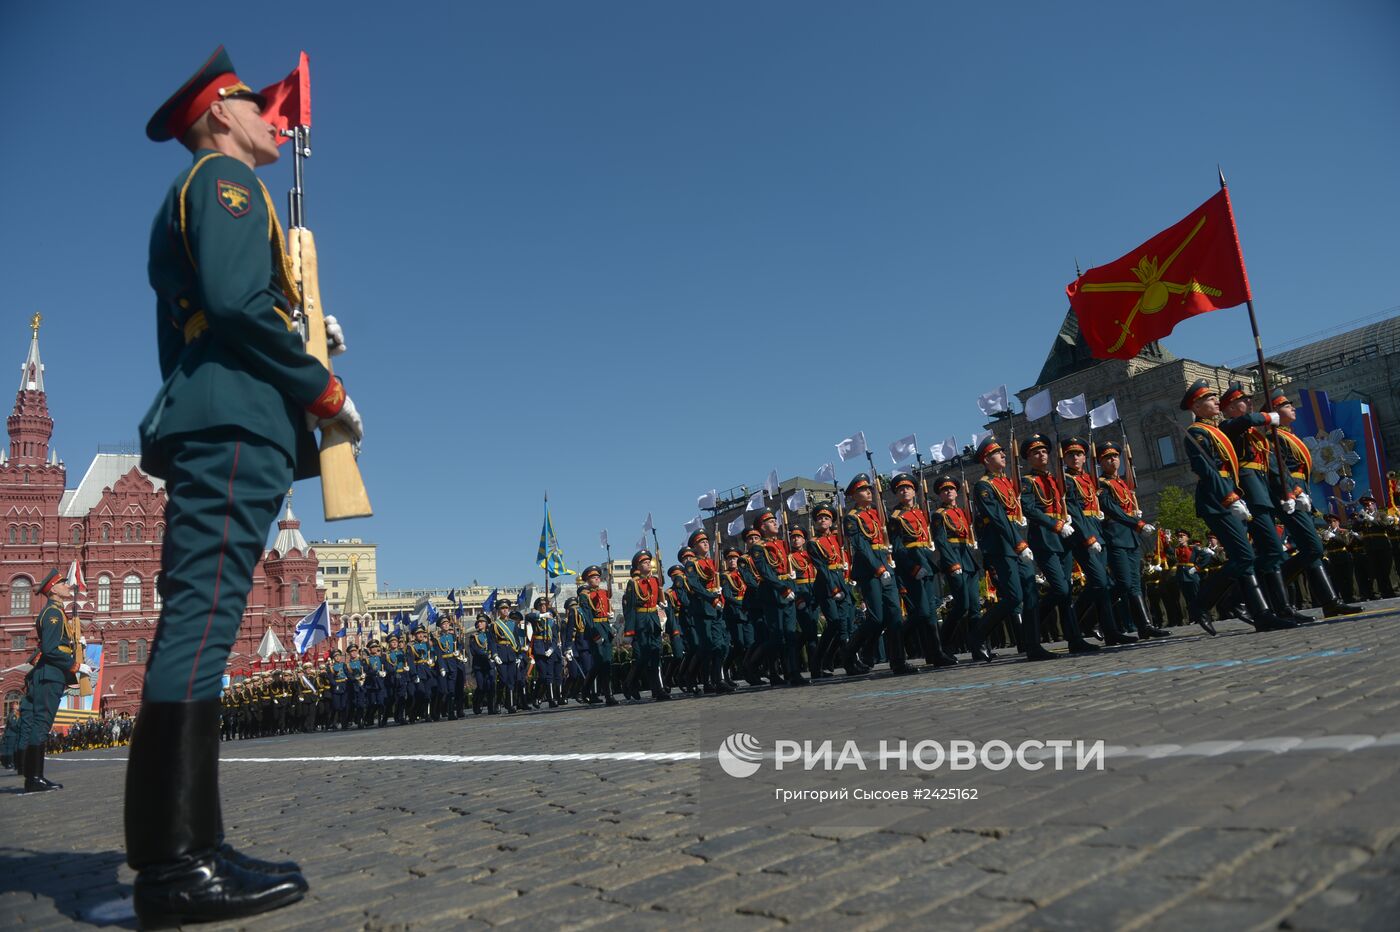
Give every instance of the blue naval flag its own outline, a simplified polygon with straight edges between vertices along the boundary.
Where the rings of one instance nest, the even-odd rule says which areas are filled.
[[[484,602],[482,606],[482,611],[488,615],[493,612],[498,596],[499,589],[493,589]]]
[[[294,636],[294,645],[298,654],[304,654],[318,643],[331,637],[329,606],[323,602],[314,610],[302,618],[296,625]]]

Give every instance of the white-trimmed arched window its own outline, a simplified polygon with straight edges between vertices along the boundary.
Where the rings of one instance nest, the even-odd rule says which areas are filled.
[[[11,595],[10,614],[17,615],[28,614],[31,610],[32,581],[26,577],[18,576],[11,581]]]
[[[104,574],[97,579],[97,610],[103,612],[110,611],[111,607],[111,577]]]
[[[140,611],[142,599],[141,586],[141,580],[138,575],[130,574],[123,579],[123,592],[122,607],[123,611]]]
[[[118,645],[118,662],[124,664],[130,662],[130,643],[126,640],[121,640]]]

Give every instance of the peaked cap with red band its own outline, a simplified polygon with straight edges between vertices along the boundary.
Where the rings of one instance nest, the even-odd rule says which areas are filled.
[[[146,134],[151,141],[161,142],[182,137],[215,101],[237,98],[251,99],[263,108],[266,102],[263,96],[255,92],[239,78],[227,53],[222,44],[183,86],[160,106],[147,124]]]

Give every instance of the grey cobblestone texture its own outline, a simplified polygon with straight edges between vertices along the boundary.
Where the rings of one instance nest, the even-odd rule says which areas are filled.
[[[613,709],[583,708],[411,727],[224,744],[222,778],[227,836],[254,855],[298,858],[313,888],[303,903],[228,929],[646,929],[888,928],[1003,929],[1323,930],[1400,928],[1400,741],[1372,743],[1341,737],[1316,750],[1110,757],[1103,772],[946,772],[907,778],[979,789],[978,800],[897,804],[848,817],[832,808],[824,825],[802,820],[799,803],[729,804],[743,786],[707,761],[331,761],[328,757],[715,750],[704,735],[731,722],[769,723],[800,715],[840,740],[883,735],[937,740],[1082,736],[1132,748],[1224,742],[1279,737],[1384,736],[1400,732],[1400,611],[1391,608],[1351,620],[1262,635],[1231,623],[1213,640],[1184,629],[1167,641],[1041,664],[964,665],[905,678],[836,679],[804,690],[767,690]],[[121,853],[122,750],[53,759],[48,774],[67,785],[61,793],[22,796],[15,776],[0,777],[0,925],[24,930],[133,923],[122,911],[132,878]]]

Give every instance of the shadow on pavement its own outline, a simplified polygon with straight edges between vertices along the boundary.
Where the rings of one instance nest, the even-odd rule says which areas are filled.
[[[0,845],[0,894],[19,892],[32,894],[36,901],[50,900],[55,911],[74,921],[107,927],[136,928],[130,900],[132,892],[130,885],[118,881],[118,871],[125,861],[124,852],[114,850],[88,853],[65,851],[39,851]],[[34,921],[38,916],[27,915],[19,918],[21,922]],[[42,914],[42,904],[36,903],[32,909]]]

